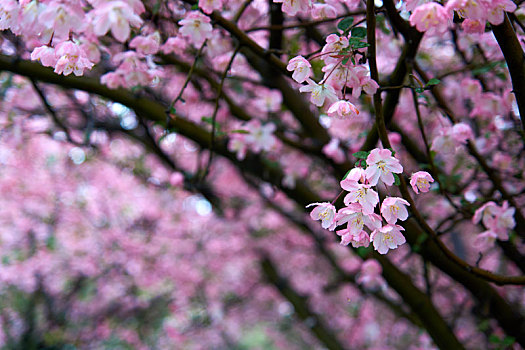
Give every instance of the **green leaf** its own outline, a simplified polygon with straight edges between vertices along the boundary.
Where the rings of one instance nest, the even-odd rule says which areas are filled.
[[[346,174],[344,176],[342,180],[345,180],[348,176],[352,169],[348,170]]]
[[[371,251],[370,245],[368,248],[363,247],[359,247],[355,249],[356,254],[363,258],[369,255]]]
[[[394,183],[395,186],[399,186],[400,184],[400,179],[398,175],[394,173],[393,175],[395,180]]]
[[[515,343],[515,338],[510,336],[506,336],[502,341],[502,344],[505,346],[509,346]]]
[[[433,78],[429,80],[425,86],[427,87],[430,86],[436,85],[440,83],[441,82],[440,79],[434,78]]]
[[[194,10],[198,10],[199,8],[198,4],[193,4],[195,5],[192,5],[191,9]]]
[[[202,117],[201,120],[202,121],[207,123],[211,125],[214,123],[213,118],[209,117]]]
[[[489,342],[496,344],[499,344],[500,343],[500,339],[497,335],[493,334],[492,333],[489,337]]]
[[[354,19],[353,17],[347,17],[343,19],[338,23],[337,28],[344,32],[345,32],[350,28],[353,23]]]
[[[231,133],[246,134],[250,134],[250,132],[246,130],[239,129],[235,129],[237,130],[233,130],[229,132]]]
[[[366,36],[366,28],[362,27],[353,27],[351,31],[351,36],[354,37],[361,38],[365,38]]]
[[[422,93],[424,90],[424,88],[418,87],[416,87],[415,90],[417,93]]]
[[[350,58],[349,56],[347,57],[345,57],[342,62],[342,65],[346,65],[348,62]]]
[[[366,159],[368,157],[369,153],[369,152],[362,151],[358,151],[358,152],[353,153],[353,155],[355,158],[362,159]]]

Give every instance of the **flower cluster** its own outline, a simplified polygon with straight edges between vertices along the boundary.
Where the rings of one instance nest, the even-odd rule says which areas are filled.
[[[449,26],[452,22],[454,11],[463,19],[462,28],[468,33],[477,33],[482,34],[485,30],[485,24],[487,21],[494,25],[498,25],[502,23],[504,19],[504,12],[514,12],[517,7],[515,3],[510,0],[449,0],[444,6],[436,2],[427,2],[423,3],[418,6],[414,6],[414,2],[406,6],[407,10],[412,11],[410,18],[410,24],[415,27],[419,32],[426,32],[432,35],[436,35],[441,34],[448,30]]]
[[[350,33],[350,26],[341,23],[339,27],[344,33],[327,35],[326,42],[319,54],[312,57],[321,59],[325,64],[322,69],[324,76],[321,81],[317,82],[311,78],[312,74],[312,64],[302,56],[297,56],[289,60],[287,69],[292,72],[292,78],[299,83],[308,83],[300,88],[300,92],[310,92],[310,102],[318,107],[325,107],[329,116],[345,119],[351,119],[359,115],[359,111],[354,104],[347,100],[347,88],[353,98],[357,100],[363,91],[370,95],[375,94],[379,86],[370,76],[368,68],[365,64],[359,64],[365,57],[363,50],[368,44],[362,41],[365,31],[363,27],[355,27]]]
[[[509,230],[515,227],[515,222],[514,218],[515,208],[509,206],[507,201],[503,202],[502,206],[499,206],[491,200],[476,210],[476,211],[471,221],[475,224],[482,222],[486,230],[477,236],[476,241],[476,245],[481,251],[485,250],[493,245],[496,239],[505,240],[509,240]]]
[[[323,228],[334,231],[337,226],[347,224],[347,228],[337,231],[343,245],[351,244],[355,247],[363,246],[367,248],[372,241],[374,247],[379,253],[384,254],[400,245],[406,242],[402,232],[404,228],[397,224],[398,220],[403,221],[408,218],[407,207],[411,205],[405,199],[397,197],[386,197],[380,207],[380,216],[374,212],[379,202],[379,196],[374,187],[381,182],[387,186],[392,186],[396,181],[396,177],[404,171],[402,166],[389,149],[375,149],[361,158],[359,165],[364,163],[364,167],[359,166],[350,170],[346,177],[340,183],[341,188],[348,192],[344,198],[345,207],[337,210],[333,204],[327,203],[314,203],[307,206],[316,206],[311,213],[311,218],[315,220],[321,220]],[[433,181],[432,177],[427,172],[418,172],[412,175],[411,184],[416,193],[429,191],[429,182]],[[365,226],[370,230],[370,234],[364,230]]]

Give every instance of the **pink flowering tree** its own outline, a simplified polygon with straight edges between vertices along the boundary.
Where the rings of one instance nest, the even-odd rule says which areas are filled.
[[[525,348],[525,118],[525,8],[519,0],[229,0],[80,0],[0,0],[0,223],[0,347],[7,349],[311,349],[489,349]]]

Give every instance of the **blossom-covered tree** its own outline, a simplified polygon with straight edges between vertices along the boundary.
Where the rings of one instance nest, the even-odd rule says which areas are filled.
[[[525,348],[525,118],[525,11],[521,0],[451,0],[166,0],[0,0],[0,79],[1,85],[0,196],[0,346],[7,349],[108,349],[121,348],[144,349],[433,349]]]

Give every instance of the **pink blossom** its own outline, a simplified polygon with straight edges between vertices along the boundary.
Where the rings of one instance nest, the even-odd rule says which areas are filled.
[[[312,17],[317,20],[322,19],[333,18],[337,16],[336,10],[333,6],[326,4],[319,4],[317,3],[313,5],[312,13]]]
[[[370,185],[375,186],[378,182],[380,178],[384,184],[392,186],[395,180],[393,174],[394,173],[399,174],[403,172],[403,168],[397,159],[392,156],[392,152],[387,149],[380,149],[376,148],[370,152],[366,160],[368,166],[365,171],[366,177]]]
[[[329,116],[333,117],[336,116],[340,118],[350,118],[355,117],[359,115],[359,111],[353,104],[348,101],[344,100],[339,100],[331,105],[327,112]]]
[[[122,1],[110,1],[102,3],[88,14],[92,17],[93,32],[98,36],[104,36],[110,29],[114,38],[121,42],[125,42],[129,38],[130,32],[130,26],[138,27],[142,24],[142,20],[126,2]]]
[[[447,11],[457,10],[460,16],[473,20],[485,21],[487,14],[488,10],[485,5],[485,0],[449,0],[445,7]]]
[[[479,20],[475,20],[465,19],[462,24],[461,26],[463,30],[467,33],[472,34],[483,34],[485,30],[485,21]]]
[[[183,38],[179,37],[171,37],[166,40],[166,41],[160,48],[163,53],[166,54],[174,53],[177,54],[181,53],[186,46],[186,42]]]
[[[337,225],[342,225],[348,222],[347,228],[350,234],[355,235],[363,230],[364,224],[371,230],[381,227],[381,219],[378,215],[374,213],[366,215],[367,214],[363,214],[363,210],[361,205],[357,203],[350,203],[348,206],[339,210],[336,217]]]
[[[409,20],[411,25],[416,27],[417,30],[421,32],[427,32],[430,34],[439,34],[448,30],[448,24],[450,17],[448,11],[440,4],[434,2],[430,2],[417,7],[411,15]]]
[[[381,213],[386,222],[390,224],[395,224],[399,218],[402,222],[408,218],[408,212],[405,206],[410,206],[409,202],[401,198],[397,197],[388,197],[384,199],[384,200],[381,206]]]
[[[50,67],[54,67],[57,61],[57,59],[55,55],[55,49],[49,46],[45,45],[38,47],[35,48],[31,54],[31,60],[37,60],[41,62],[43,66]]]
[[[309,215],[314,220],[322,220],[322,227],[331,231],[335,230],[336,224],[335,216],[336,214],[336,208],[331,204],[327,202],[321,203],[313,203],[306,206],[307,208],[312,206],[316,206]]]
[[[356,280],[358,284],[360,284],[365,288],[370,290],[381,289],[386,289],[387,285],[385,281],[382,276],[382,268],[378,261],[373,259],[367,259],[361,266],[360,271],[358,275]]]
[[[222,8],[223,4],[223,0],[199,0],[198,5],[202,10],[203,12],[207,14],[211,14],[214,10],[219,10]]]
[[[381,254],[386,254],[389,249],[394,249],[406,242],[405,238],[400,231],[404,231],[403,226],[388,224],[379,229],[374,230],[371,234],[371,240],[373,243],[374,249],[378,251]]]
[[[504,20],[505,12],[514,12],[517,7],[513,1],[509,0],[492,0],[485,3],[488,9],[487,18],[490,23],[494,25],[500,25]]]
[[[157,31],[156,33],[146,36],[137,36],[132,39],[129,44],[130,48],[135,48],[137,52],[146,55],[154,54],[158,52],[160,43],[160,35]]]
[[[341,181],[341,187],[345,190],[349,192],[344,198],[344,202],[347,206],[351,203],[359,203],[362,207],[363,214],[368,215],[373,213],[375,207],[379,201],[379,197],[377,193],[373,190],[371,185],[360,184],[354,181]]]
[[[364,183],[366,180],[366,176],[365,171],[363,168],[359,167],[354,167],[356,168],[351,169],[344,180],[341,181],[340,184],[342,188],[345,188],[345,186],[348,186],[355,182],[360,182]]]
[[[423,171],[419,171],[417,172],[412,174],[411,178],[410,179],[410,184],[412,188],[416,194],[419,194],[419,191],[424,192],[428,192],[430,188],[430,183],[435,181],[434,180],[431,175],[427,172]]]
[[[445,154],[454,154],[457,148],[461,145],[466,143],[468,139],[473,138],[473,134],[472,131],[468,125],[464,123],[459,123],[452,127],[444,127],[440,129],[439,134],[433,141],[431,147],[432,150]]]
[[[3,0],[0,9],[0,30],[13,29],[16,31],[16,27],[19,21],[19,4],[14,0]]]
[[[85,69],[91,69],[94,64],[90,62],[82,48],[74,43],[70,41],[66,41],[61,43],[56,46],[55,55],[58,59],[55,66],[55,73],[60,74],[68,75],[73,72],[77,76],[83,75]]]
[[[326,84],[322,84],[320,85],[308,78],[307,80],[308,85],[300,87],[300,92],[311,92],[310,101],[315,105],[319,107],[323,106],[326,100],[330,103],[338,99],[335,90],[330,86]]]
[[[337,235],[341,236],[341,240],[340,244],[345,246],[351,243],[353,247],[357,248],[358,247],[368,247],[370,243],[370,238],[367,232],[363,231],[363,230],[355,234],[350,233],[350,231],[348,228],[346,229],[336,231]]]
[[[326,43],[321,52],[323,61],[327,64],[337,63],[342,59],[333,56],[336,55],[343,49],[349,47],[349,42],[348,38],[344,36],[340,36],[336,34],[330,34],[326,39]]]
[[[311,0],[273,0],[274,3],[282,3],[282,11],[289,15],[290,16],[295,16],[298,12],[311,10],[312,4]]]
[[[322,150],[323,154],[324,154],[335,162],[338,163],[343,163],[345,160],[345,156],[343,151],[340,146],[340,140],[336,138],[332,138],[330,142],[324,146]]]
[[[184,36],[190,39],[193,44],[197,46],[202,45],[205,40],[211,38],[212,34],[213,27],[210,23],[210,18],[204,15],[197,11],[190,11],[185,17],[185,18],[179,21],[181,28],[179,29],[179,33]]]
[[[51,2],[40,14],[38,19],[45,27],[52,30],[55,36],[64,39],[68,39],[70,31],[74,29],[80,32],[85,23],[83,20],[84,14],[81,9],[73,6],[68,6],[64,4],[56,3]]]
[[[301,56],[297,56],[290,60],[287,66],[287,71],[293,71],[292,77],[296,82],[301,83],[305,81],[309,77],[311,73],[311,66],[310,62]]]
[[[515,227],[515,222],[514,218],[515,208],[509,206],[507,201],[503,202],[503,204],[500,208],[495,202],[490,201],[479,208],[475,213],[471,221],[476,224],[482,221],[484,226],[490,231],[494,233],[499,239],[508,240],[508,236],[509,230]]]

